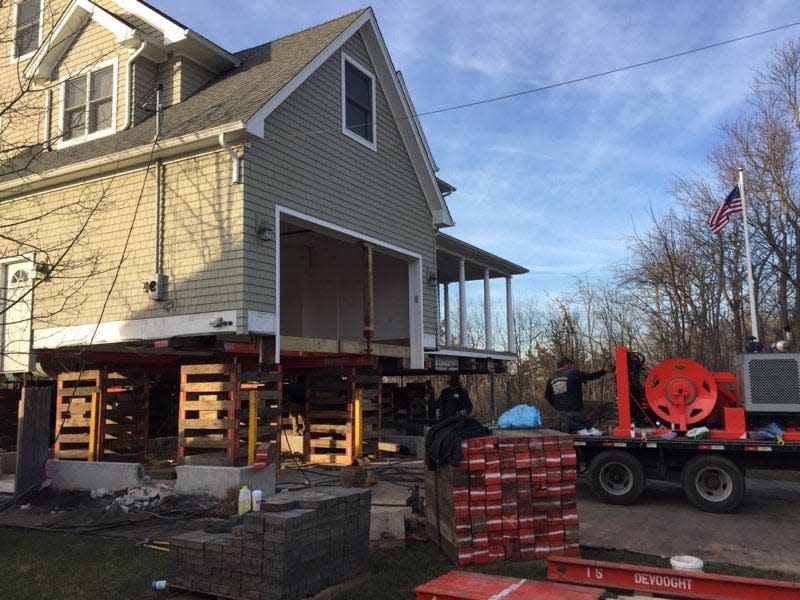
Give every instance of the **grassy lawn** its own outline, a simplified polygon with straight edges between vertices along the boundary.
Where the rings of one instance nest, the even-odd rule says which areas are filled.
[[[92,535],[81,535],[6,528],[0,526],[0,598],[16,599],[97,599],[112,598],[118,600],[166,597],[163,592],[150,592],[150,581],[167,577],[171,555],[136,546],[133,540]],[[371,555],[370,575],[364,582],[344,595],[349,600],[394,600],[413,597],[412,588],[456,568],[432,543],[410,542],[403,548],[375,550]],[[544,560],[524,563],[502,563],[473,568],[469,570],[530,579],[545,578],[546,568]],[[625,552],[599,550],[583,550],[583,558],[668,567],[668,559]],[[722,565],[707,565],[707,571],[756,577],[769,577],[792,580],[799,579],[778,573],[729,567]]]
[[[0,572],[4,573],[0,580],[0,598],[17,599],[100,599],[139,600],[156,595],[149,591],[151,580],[166,578],[169,561],[169,554],[135,546],[134,542],[128,539],[16,529],[0,528]]]

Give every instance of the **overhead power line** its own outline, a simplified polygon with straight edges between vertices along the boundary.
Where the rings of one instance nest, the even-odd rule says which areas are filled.
[[[442,113],[500,101],[565,86],[606,76],[669,60],[718,47],[731,44],[740,41],[768,34],[800,25],[800,20],[788,24],[733,38],[665,56],[644,61],[633,64],[604,71],[534,88],[508,94],[423,112],[415,113],[417,117]]]

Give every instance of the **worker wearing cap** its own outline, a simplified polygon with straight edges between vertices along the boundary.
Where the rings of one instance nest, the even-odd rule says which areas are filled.
[[[549,404],[558,412],[558,430],[568,433],[582,429],[587,426],[583,410],[583,392],[582,387],[584,383],[597,379],[608,373],[613,372],[613,367],[606,368],[591,372],[582,371],[576,368],[574,361],[569,357],[563,356],[558,359],[556,364],[557,370],[548,380],[546,386],[545,397]]]
[[[473,406],[465,389],[460,384],[459,376],[454,374],[449,377],[449,385],[441,393],[438,399],[437,403],[439,410],[439,415],[441,420],[454,416],[465,416],[472,412]]]

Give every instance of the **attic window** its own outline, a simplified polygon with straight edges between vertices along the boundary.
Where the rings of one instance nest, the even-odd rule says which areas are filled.
[[[353,139],[375,150],[376,140],[375,80],[373,75],[347,55],[342,52],[342,104],[343,132]]]
[[[15,22],[16,24],[14,42],[14,51],[13,56],[16,58],[21,58],[31,54],[38,48],[40,41],[41,0],[17,0],[15,7]]]
[[[68,80],[64,83],[62,123],[62,141],[70,141],[84,139],[113,131],[115,116],[114,106],[116,70],[114,65],[109,65]]]

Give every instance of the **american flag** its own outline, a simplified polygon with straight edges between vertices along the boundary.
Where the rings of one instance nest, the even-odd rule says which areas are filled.
[[[739,186],[737,184],[731,191],[720,206],[714,212],[708,220],[708,224],[713,234],[719,233],[725,226],[728,222],[731,215],[738,212],[742,212],[743,208]]]

